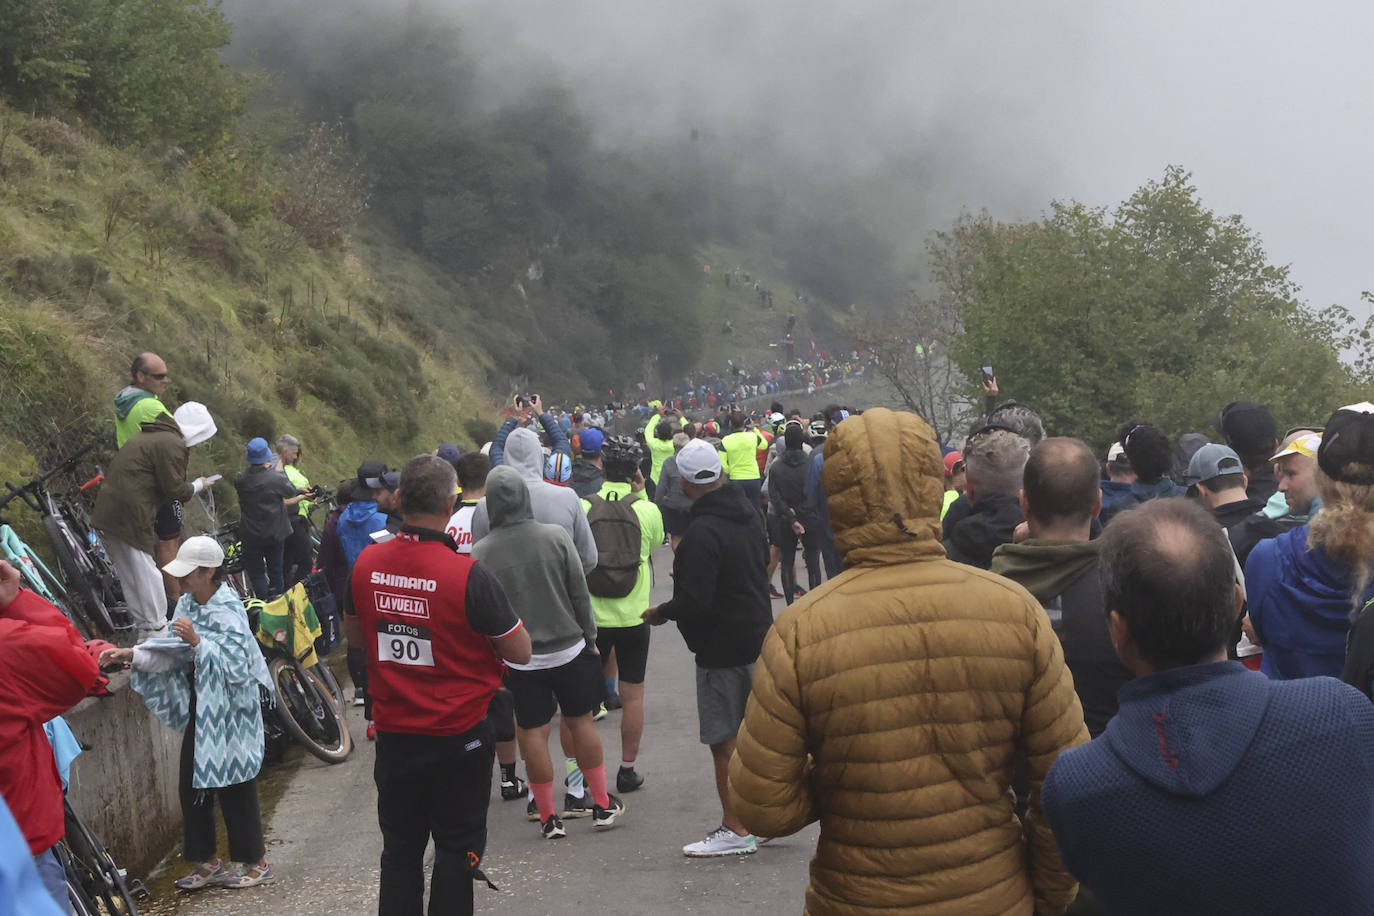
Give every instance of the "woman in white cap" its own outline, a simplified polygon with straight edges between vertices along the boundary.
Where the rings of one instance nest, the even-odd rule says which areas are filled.
[[[242,889],[273,878],[265,853],[255,779],[262,765],[264,741],[258,686],[272,688],[266,665],[248,624],[246,610],[236,593],[223,582],[224,551],[214,539],[200,535],[186,540],[164,571],[179,580],[183,590],[170,627],[172,635],[149,639],[134,649],[108,649],[100,655],[101,666],[132,665],[131,687],[144,697],[147,707],[168,726],[183,733],[179,788],[184,820],[184,855],[196,868],[175,883],[185,891],[213,885]],[[226,825],[231,859],[242,866],[231,873],[216,853],[214,802],[217,797]]]

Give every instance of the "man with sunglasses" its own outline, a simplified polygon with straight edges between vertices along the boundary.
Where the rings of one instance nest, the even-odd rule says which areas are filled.
[[[116,443],[121,449],[126,441],[139,431],[144,423],[152,421],[162,414],[172,415],[170,411],[160,399],[169,385],[169,373],[165,362],[159,355],[144,351],[133,360],[130,372],[130,384],[117,393],[114,399]]]

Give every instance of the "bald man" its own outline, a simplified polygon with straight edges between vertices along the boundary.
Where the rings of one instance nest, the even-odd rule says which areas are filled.
[[[1091,736],[1099,736],[1117,710],[1117,691],[1133,677],[1116,655],[1108,630],[1099,575],[1100,541],[1091,540],[1092,522],[1101,510],[1100,469],[1095,454],[1081,439],[1049,437],[1032,449],[1024,470],[1020,502],[1030,537],[1023,542],[1000,545],[993,555],[990,570],[1022,585],[1046,608],[1062,646]]]
[[[155,353],[143,352],[134,359],[130,372],[130,383],[114,397],[116,442],[119,449],[146,424],[164,414],[171,416],[171,412],[160,398],[169,385],[169,373],[165,361]],[[159,570],[175,558],[181,534],[181,503],[177,500],[171,500],[159,508],[155,531],[157,536],[154,558]],[[164,588],[170,601],[180,596],[180,587],[176,579],[163,573]]]

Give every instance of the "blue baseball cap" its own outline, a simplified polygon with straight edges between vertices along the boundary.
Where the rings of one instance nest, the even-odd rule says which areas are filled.
[[[245,459],[250,465],[261,465],[271,462],[275,457],[270,447],[264,438],[258,437],[249,441],[246,448]]]
[[[606,435],[599,429],[589,428],[583,430],[579,435],[579,448],[582,454],[589,455],[600,455]]]

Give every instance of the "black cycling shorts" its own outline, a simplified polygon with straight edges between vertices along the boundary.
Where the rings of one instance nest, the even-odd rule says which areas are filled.
[[[788,518],[770,513],[766,516],[769,544],[775,547],[781,547],[785,542],[786,532],[790,527],[791,523]]]
[[[180,539],[182,531],[182,503],[178,500],[170,500],[159,507],[156,517],[154,529],[159,540],[167,541]]]
[[[598,627],[596,645],[602,659],[608,659],[613,648],[618,668],[618,679],[622,682],[632,684],[643,684],[645,677],[650,640],[650,625],[646,623],[630,627]]]
[[[549,723],[557,708],[566,718],[576,718],[590,713],[600,705],[603,683],[601,658],[589,649],[584,649],[575,659],[557,668],[530,670],[509,669],[505,682],[514,699],[516,721],[519,727],[527,730],[541,727]]]
[[[514,699],[510,690],[503,686],[496,691],[490,703],[486,721],[492,730],[493,738],[495,742],[515,741],[514,710]]]

